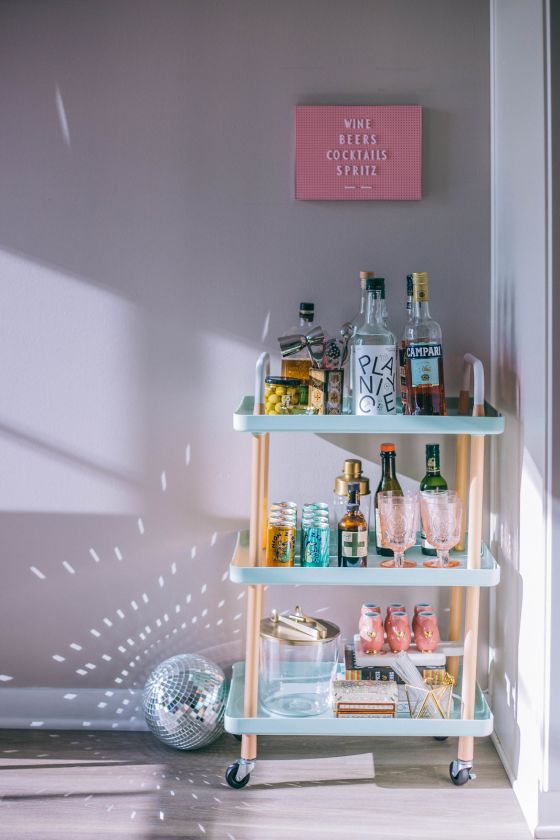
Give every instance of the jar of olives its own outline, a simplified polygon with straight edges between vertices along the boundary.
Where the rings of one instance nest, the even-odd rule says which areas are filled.
[[[300,405],[300,380],[293,378],[268,376],[265,380],[265,392],[264,396],[265,406],[265,414],[289,414]]]

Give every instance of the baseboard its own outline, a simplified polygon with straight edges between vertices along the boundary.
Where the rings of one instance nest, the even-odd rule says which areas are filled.
[[[535,829],[534,837],[538,840],[559,840],[560,836],[560,825],[550,825],[542,826],[538,825]]]
[[[510,782],[512,788],[514,788],[516,780],[511,767],[503,749],[500,741],[494,730],[490,736],[492,742],[494,746]]]
[[[147,729],[141,707],[141,691],[129,689],[37,688],[14,688],[0,688],[0,729],[78,729],[135,731]]]

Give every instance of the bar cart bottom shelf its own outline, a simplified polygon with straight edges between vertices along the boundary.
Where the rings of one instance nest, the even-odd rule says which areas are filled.
[[[442,739],[452,736],[467,736],[480,737],[490,735],[493,729],[493,716],[478,683],[476,687],[474,715],[473,719],[460,719],[460,685],[456,689],[459,693],[453,700],[453,708],[449,719],[413,719],[403,714],[393,718],[337,718],[330,712],[322,715],[303,717],[292,717],[275,715],[262,708],[259,702],[256,717],[244,717],[244,692],[245,662],[234,663],[232,678],[225,714],[225,730],[237,737],[244,735],[304,735],[357,737],[378,736],[429,736]],[[235,789],[244,788],[248,783],[256,761],[241,758],[227,768],[225,776],[227,783]],[[459,786],[476,777],[472,770],[472,762],[456,760],[450,764],[449,772],[452,783]]]
[[[471,736],[480,737],[490,735],[493,729],[493,715],[478,684],[476,688],[474,719],[464,719],[460,718],[460,700],[455,698],[450,719],[412,719],[405,715],[394,718],[336,718],[331,712],[316,716],[294,717],[275,715],[262,708],[259,703],[256,718],[244,717],[244,685],[245,663],[239,662],[234,664],[231,685],[225,713],[225,730],[231,734],[278,735],[355,736],[431,736],[436,737],[459,736]],[[455,692],[460,695],[460,685]]]

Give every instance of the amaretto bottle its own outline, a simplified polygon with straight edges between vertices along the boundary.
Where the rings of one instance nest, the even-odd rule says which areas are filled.
[[[439,324],[430,317],[429,306],[428,273],[413,273],[413,293],[412,316],[405,327],[403,337],[406,347],[405,371],[406,377],[406,413],[414,415],[444,415],[446,411],[445,403],[442,340],[442,332]]]
[[[366,282],[367,300],[363,320],[357,325],[351,345],[352,391],[352,410],[354,414],[370,416],[396,413],[396,338],[385,322],[384,281],[380,278],[368,278]]]
[[[308,352],[304,349],[283,359],[282,358],[281,375],[284,377],[295,377],[305,382],[309,382],[309,372],[312,362]],[[314,304],[309,302],[301,302],[299,309],[299,325],[291,328],[284,335],[308,334],[314,327]]]

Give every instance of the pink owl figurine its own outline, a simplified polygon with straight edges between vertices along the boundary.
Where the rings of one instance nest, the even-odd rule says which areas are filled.
[[[433,608],[430,604],[426,602],[415,604],[412,622],[412,633],[414,634],[416,631],[417,618],[419,613],[423,611],[433,612]]]
[[[395,611],[388,616],[387,627],[387,641],[392,652],[395,653],[408,650],[411,640],[411,633],[407,614],[402,611]]]
[[[382,649],[384,642],[384,631],[380,613],[370,612],[364,614],[360,620],[360,644],[362,652],[368,654],[378,654]]]
[[[369,602],[362,603],[361,611],[361,615],[370,612],[379,613],[381,616],[381,607],[373,603]]]
[[[425,610],[418,613],[414,638],[417,650],[421,652],[432,652],[437,648],[440,638],[436,617],[434,612]]]
[[[385,631],[387,632],[389,622],[391,614],[396,611],[401,612],[406,612],[406,609],[404,605],[400,603],[392,603],[388,605],[386,615],[384,626],[385,626]]]

